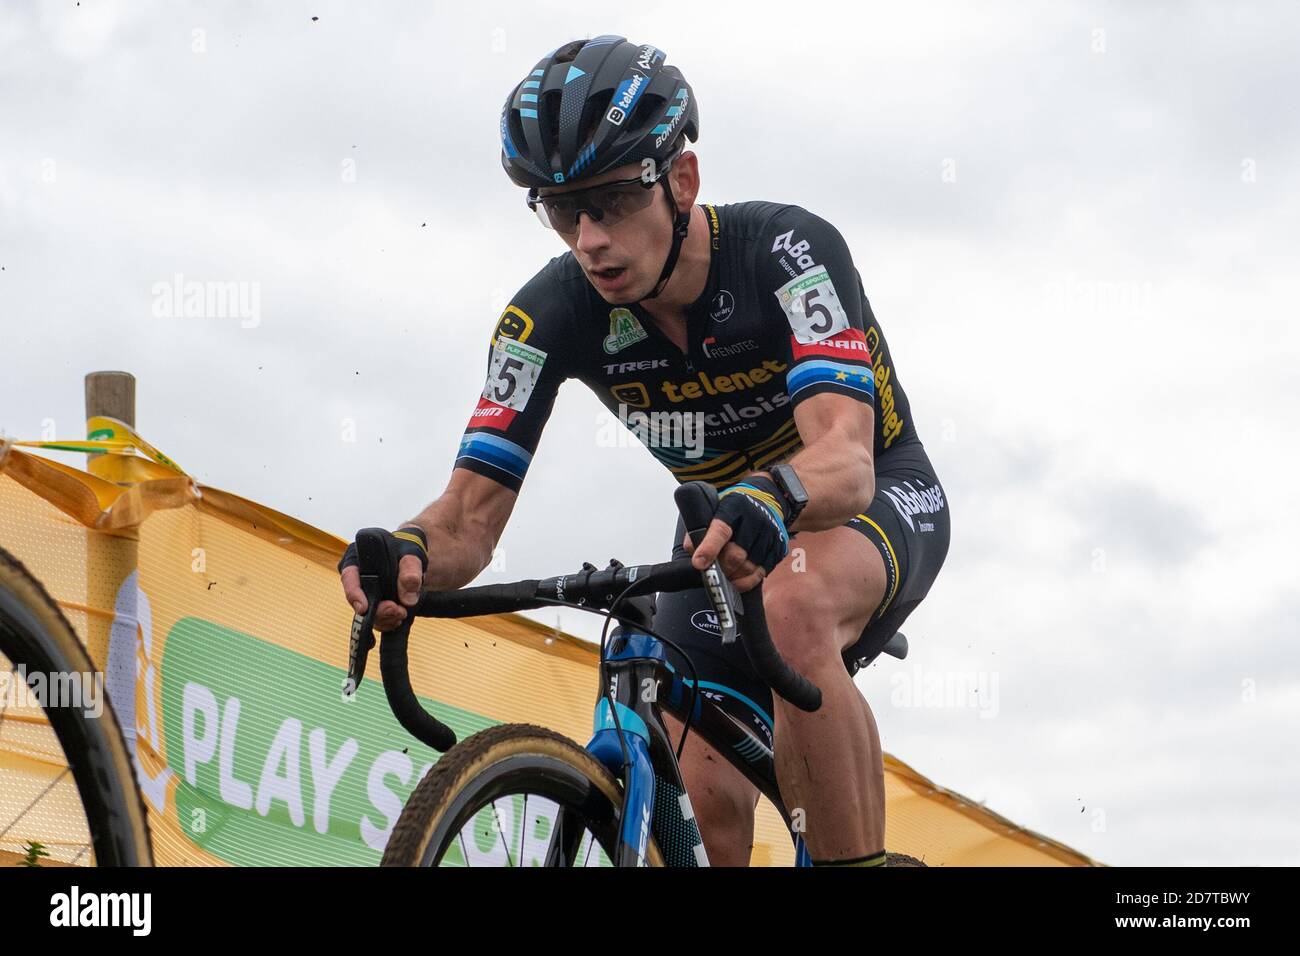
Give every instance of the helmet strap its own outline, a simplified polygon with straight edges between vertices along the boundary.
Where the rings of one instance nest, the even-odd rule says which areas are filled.
[[[687,235],[690,217],[690,210],[678,213],[669,182],[666,175],[662,180],[670,208],[674,214],[673,236],[669,252],[658,281],[653,289],[642,301],[655,298],[660,294],[672,273],[678,260],[682,244]]]

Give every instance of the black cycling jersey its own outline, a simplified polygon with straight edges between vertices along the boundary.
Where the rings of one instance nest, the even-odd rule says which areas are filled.
[[[688,349],[684,354],[638,305],[610,306],[591,285],[570,252],[553,259],[524,286],[499,319],[489,346],[487,382],[462,440],[455,464],[519,490],[561,381],[580,378],[681,482],[704,479],[720,487],[795,453],[801,446],[792,411],[803,399],[828,391],[875,405],[874,455],[878,465],[891,449],[920,443],[887,346],[843,237],[830,223],[797,206],[756,201],[720,206],[702,205],[711,233],[711,258],[707,286],[686,312]]]

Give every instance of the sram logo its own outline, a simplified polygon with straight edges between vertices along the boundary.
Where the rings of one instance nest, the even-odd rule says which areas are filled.
[[[810,344],[801,343],[795,334],[790,338],[793,357],[797,360],[817,356],[841,357],[848,359],[856,359],[867,363],[871,363],[871,354],[862,331],[858,329],[848,328],[832,336]]]
[[[477,406],[471,415],[468,427],[473,428],[484,427],[503,431],[508,429],[517,414],[515,410],[497,403],[488,398],[481,398]]]
[[[815,264],[813,258],[807,254],[810,244],[805,240],[793,243],[793,229],[776,237],[771,252],[776,253],[785,249],[794,259],[799,269],[806,270],[810,268]]]

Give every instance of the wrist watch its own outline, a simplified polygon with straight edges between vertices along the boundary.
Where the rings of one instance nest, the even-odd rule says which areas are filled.
[[[768,470],[783,497],[786,510],[785,522],[787,526],[795,521],[808,503],[808,495],[803,485],[791,465],[783,463],[769,468]]]

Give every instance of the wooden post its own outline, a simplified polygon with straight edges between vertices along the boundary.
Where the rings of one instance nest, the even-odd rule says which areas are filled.
[[[86,605],[109,613],[87,615],[86,645],[91,658],[102,672],[106,672],[109,659],[110,640],[115,620],[119,628],[132,626],[121,612],[126,609],[131,619],[136,617],[136,578],[132,576],[138,567],[137,541],[133,538],[105,534],[95,530],[87,530],[86,561]],[[87,374],[84,383],[86,421],[97,415],[110,416],[135,428],[135,377],[124,371],[100,371]],[[87,454],[87,470],[92,474],[111,480],[109,454],[97,452]],[[131,701],[115,702],[115,710],[120,718],[134,715],[134,676],[132,672]],[[123,732],[133,744],[135,733],[134,721],[123,720]],[[119,601],[119,593],[129,580],[131,584],[130,592]],[[110,687],[110,698],[116,688]]]
[[[132,374],[122,371],[101,371],[87,374],[84,385],[85,397],[85,412],[87,421],[94,416],[106,416],[118,419],[135,429],[135,379]],[[106,477],[99,467],[104,458],[104,453],[92,453],[88,455],[87,471],[100,477]]]

